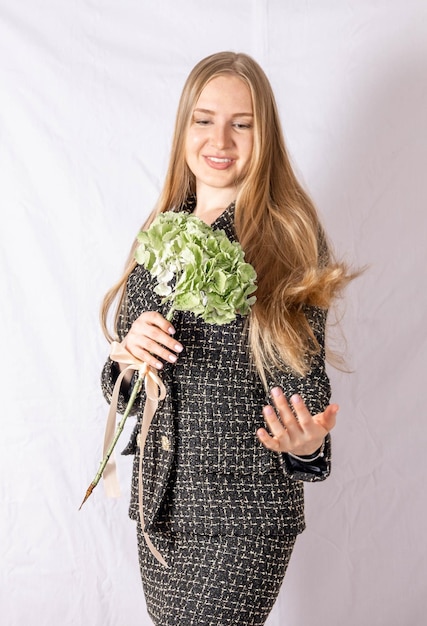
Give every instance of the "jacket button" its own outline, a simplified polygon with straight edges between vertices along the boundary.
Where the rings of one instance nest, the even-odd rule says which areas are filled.
[[[169,452],[171,448],[170,440],[169,439],[167,436],[162,435],[161,438],[161,445],[163,450]]]

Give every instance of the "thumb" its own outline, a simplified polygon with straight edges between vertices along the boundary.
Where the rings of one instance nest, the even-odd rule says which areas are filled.
[[[321,413],[317,414],[314,418],[315,421],[329,432],[331,430],[332,430],[336,423],[336,417],[339,410],[339,405],[335,404],[332,404],[327,406],[325,410]]]

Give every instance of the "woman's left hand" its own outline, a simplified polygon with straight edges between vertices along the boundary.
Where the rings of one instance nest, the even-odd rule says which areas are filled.
[[[335,404],[328,405],[324,411],[312,416],[299,395],[292,395],[291,401],[295,414],[291,409],[281,389],[275,386],[271,392],[278,415],[272,406],[268,405],[263,408],[264,417],[271,434],[269,434],[263,427],[256,432],[264,447],[277,452],[291,453],[300,456],[311,455],[320,448],[326,435],[335,425],[339,406]]]

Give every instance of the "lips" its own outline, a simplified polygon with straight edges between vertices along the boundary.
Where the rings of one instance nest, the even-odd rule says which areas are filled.
[[[226,157],[204,156],[204,158],[208,165],[214,169],[218,169],[222,170],[227,169],[234,163],[234,159]]]

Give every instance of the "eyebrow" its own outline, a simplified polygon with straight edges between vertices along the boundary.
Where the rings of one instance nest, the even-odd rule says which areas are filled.
[[[208,109],[200,108],[196,108],[195,110],[194,108],[194,113],[198,112],[213,115],[215,115],[215,111],[210,110]],[[237,113],[233,114],[233,117],[253,117],[253,113],[243,112],[239,112],[241,113]]]

